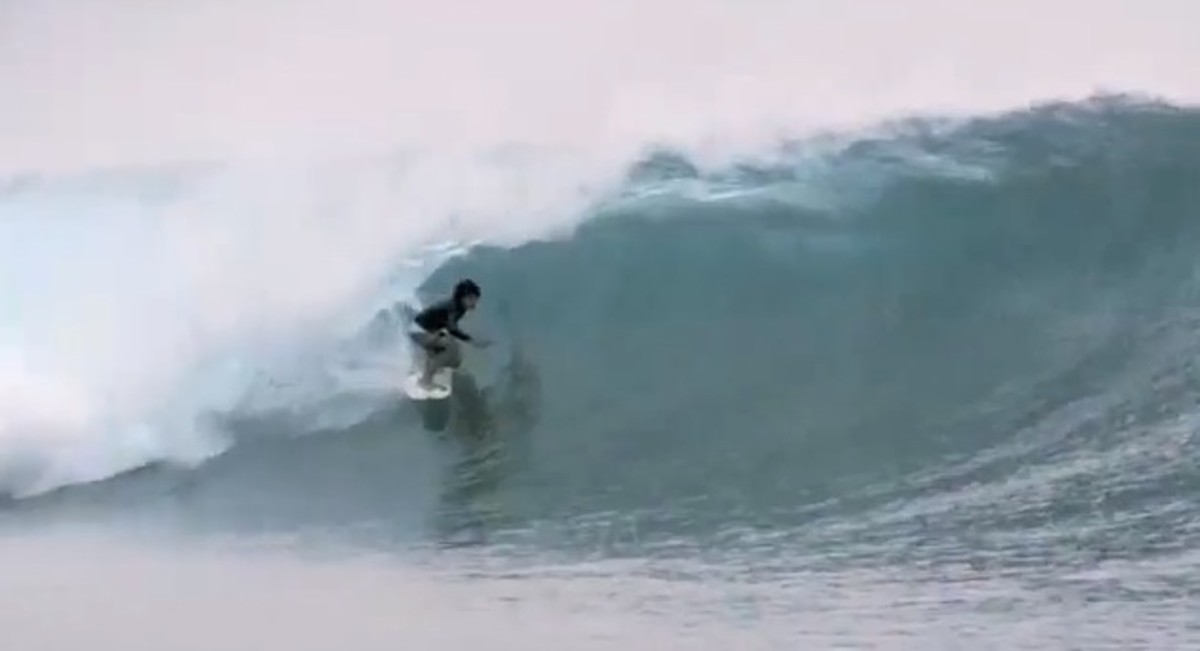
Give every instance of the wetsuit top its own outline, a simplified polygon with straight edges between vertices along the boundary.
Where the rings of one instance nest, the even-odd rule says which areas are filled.
[[[465,314],[466,310],[454,299],[448,299],[430,306],[418,313],[414,318],[414,322],[427,332],[434,333],[444,329],[457,338],[463,341],[470,341],[471,337],[457,328],[457,323]]]

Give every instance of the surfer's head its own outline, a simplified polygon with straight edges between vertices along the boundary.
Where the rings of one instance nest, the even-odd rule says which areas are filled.
[[[473,309],[481,296],[481,289],[472,279],[463,279],[454,286],[453,297],[456,303],[468,310]]]

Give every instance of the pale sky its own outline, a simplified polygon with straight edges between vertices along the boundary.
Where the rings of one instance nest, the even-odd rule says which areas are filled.
[[[508,140],[594,148],[658,139],[689,141],[711,136],[749,140],[812,124],[869,119],[905,109],[1006,107],[1043,97],[1079,97],[1097,90],[1141,90],[1184,100],[1200,98],[1200,5],[1182,0],[1009,0],[1005,2],[740,0],[450,0],[442,3],[380,0],[5,0],[0,3],[0,173],[278,154],[289,151],[382,149],[400,142],[474,147]]]

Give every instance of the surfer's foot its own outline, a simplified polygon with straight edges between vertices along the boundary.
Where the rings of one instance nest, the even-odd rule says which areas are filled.
[[[443,389],[449,388],[448,387],[434,380],[435,373],[427,373],[421,377],[419,384],[424,390]]]

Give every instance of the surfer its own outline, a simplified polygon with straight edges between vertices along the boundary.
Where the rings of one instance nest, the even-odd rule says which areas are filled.
[[[485,347],[491,344],[485,339],[470,336],[458,327],[458,321],[476,306],[481,296],[481,289],[473,280],[463,279],[455,285],[451,298],[435,303],[413,316],[413,326],[409,332],[410,339],[425,353],[425,365],[421,380],[422,387],[428,388],[433,386],[433,377],[441,368],[458,368],[461,363],[460,347],[457,340],[471,343],[479,347]]]

